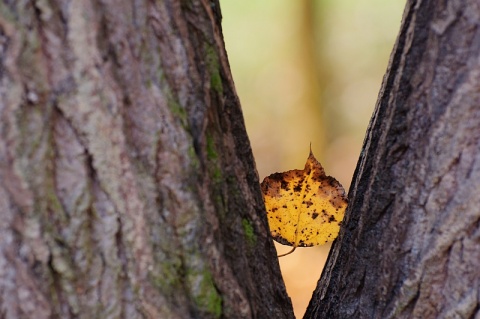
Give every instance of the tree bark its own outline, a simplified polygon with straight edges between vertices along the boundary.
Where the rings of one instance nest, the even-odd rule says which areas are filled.
[[[206,0],[186,1],[106,0],[88,1],[5,1],[0,4],[0,307],[3,318],[293,318],[293,312],[281,278],[276,253],[269,234],[255,166],[230,72],[221,32],[219,2]]]
[[[477,1],[419,1],[412,0],[407,3],[400,32],[368,131],[349,195],[350,203],[341,232],[330,253],[328,261],[304,318],[480,318],[480,272],[478,265],[480,258],[480,33],[479,25],[480,9]]]

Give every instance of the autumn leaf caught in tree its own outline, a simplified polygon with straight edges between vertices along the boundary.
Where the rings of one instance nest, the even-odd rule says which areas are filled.
[[[275,173],[265,178],[261,184],[270,229],[272,237],[281,244],[293,246],[291,251],[281,256],[287,255],[294,251],[296,247],[307,247],[324,244],[332,241],[337,237],[347,204],[344,188],[335,178],[326,175],[322,166],[316,159],[311,151],[303,170],[292,170],[282,173]]]

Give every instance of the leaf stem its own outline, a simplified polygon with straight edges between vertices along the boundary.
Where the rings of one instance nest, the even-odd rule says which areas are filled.
[[[288,252],[277,256],[278,258],[281,257],[288,255],[294,252],[297,247],[298,246],[293,246],[293,248],[289,251]]]

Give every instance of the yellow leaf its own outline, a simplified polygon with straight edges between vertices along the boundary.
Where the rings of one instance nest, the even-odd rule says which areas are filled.
[[[311,149],[304,170],[292,170],[282,173],[275,173],[265,178],[261,184],[269,224],[272,237],[280,243],[294,247],[290,253],[297,247],[305,247],[324,244],[333,240],[337,237],[347,204],[347,200],[343,187],[335,178],[326,175],[322,166],[315,158]]]

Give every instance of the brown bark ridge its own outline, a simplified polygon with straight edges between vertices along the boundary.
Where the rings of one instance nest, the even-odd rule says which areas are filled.
[[[418,1],[407,2],[399,37],[396,43],[368,131],[349,195],[351,200],[340,235],[332,249],[328,261],[304,318],[480,318],[480,94],[480,7],[478,1]]]
[[[221,15],[218,1],[87,0],[83,1],[2,1],[0,8],[0,317],[8,318],[293,318],[292,307],[281,278],[276,253],[270,238],[254,162],[225,52],[220,23]]]

